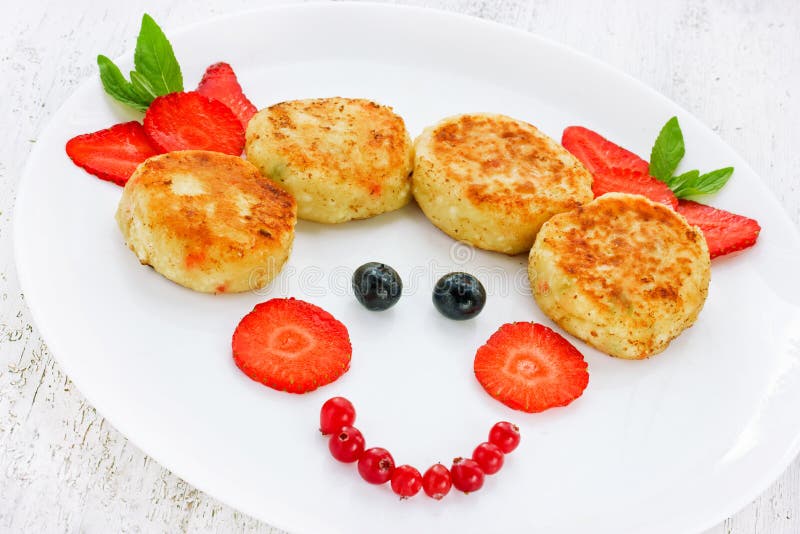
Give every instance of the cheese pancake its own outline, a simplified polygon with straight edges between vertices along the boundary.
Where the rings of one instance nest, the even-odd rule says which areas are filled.
[[[259,168],[263,175],[279,184],[295,196],[298,206],[298,216],[302,219],[324,223],[337,223],[370,217],[402,207],[410,201],[410,175],[413,163],[412,145],[403,120],[389,108],[368,100],[336,97],[283,102],[262,110],[251,119],[246,134],[246,158]]]
[[[455,239],[461,240],[483,249],[512,254],[528,252],[541,225],[553,215],[576,207],[592,199],[591,174],[564,148],[530,124],[506,116],[493,114],[468,114],[448,118],[426,129],[415,141],[415,167],[412,184],[413,195],[427,217],[440,229]]]
[[[262,176],[254,166],[239,157],[208,151],[191,150],[172,152],[152,157],[139,166],[125,186],[115,218],[129,247],[144,265],[149,265],[168,279],[196,291],[214,293],[247,291],[263,287],[278,274],[290,253],[296,219],[296,206],[293,197]]]
[[[641,359],[663,351],[674,338],[694,323],[705,302],[710,278],[710,259],[706,242],[700,229],[689,225],[683,217],[668,207],[639,195],[609,193],[578,209],[554,216],[541,229],[529,256],[529,274],[534,297],[540,308],[563,329],[602,351],[621,358]]]

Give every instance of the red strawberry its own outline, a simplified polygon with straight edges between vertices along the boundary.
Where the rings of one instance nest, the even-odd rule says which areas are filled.
[[[115,125],[110,128],[87,134],[79,135],[69,140],[66,144],[66,152],[74,163],[99,178],[124,186],[138,165],[150,157],[160,153],[150,142],[141,124],[135,121]]]
[[[699,227],[704,235],[709,249],[710,257],[713,258],[750,247],[755,244],[761,229],[759,224],[756,220],[688,200],[681,199],[679,203],[677,210],[691,224]]]
[[[144,117],[144,128],[151,141],[164,152],[193,149],[215,151],[235,155],[241,155],[245,144],[244,131],[239,120],[227,106],[217,100],[213,100],[196,92],[177,92],[158,97],[150,105]]]
[[[252,311],[241,320],[233,335],[232,342],[233,357],[236,364],[248,377],[274,389],[294,393],[305,393],[334,381],[348,370],[352,350],[346,327],[325,310],[301,300],[276,298],[257,305]]]
[[[642,195],[656,202],[663,203],[675,209],[678,204],[678,199],[665,183],[646,174],[628,169],[612,168],[601,173],[594,174],[592,188],[595,198],[609,192],[622,192]]]
[[[256,108],[243,93],[242,89],[232,68],[228,63],[220,62],[208,67],[197,88],[197,92],[207,97],[224,103],[239,119],[245,130],[251,117],[257,112]]]
[[[640,157],[608,140],[592,130],[579,126],[570,126],[565,129],[562,135],[562,145],[583,163],[591,173],[614,168],[627,169],[645,174],[649,173],[649,163]]]
[[[635,154],[615,144],[589,129],[578,126],[572,126],[565,129],[562,136],[562,145],[578,159],[593,174],[593,192],[596,197],[608,192],[618,192],[640,194],[654,201],[670,205],[673,209],[677,207],[677,199],[668,186],[659,180],[649,175],[649,163]]]
[[[474,363],[474,371],[477,378],[489,395],[512,408],[528,412],[540,412],[552,407],[567,405],[582,394],[588,383],[587,365],[581,353],[561,335],[544,325],[525,322],[503,324],[477,352]]]

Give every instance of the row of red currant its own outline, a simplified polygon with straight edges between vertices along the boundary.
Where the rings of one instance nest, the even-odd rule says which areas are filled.
[[[520,442],[519,428],[509,422],[499,422],[492,427],[488,441],[477,446],[471,458],[455,458],[450,470],[440,463],[433,465],[422,475],[415,467],[408,465],[395,466],[394,459],[386,449],[376,447],[365,450],[365,441],[360,431],[352,426],[355,421],[355,410],[351,402],[342,397],[334,397],[323,403],[320,414],[320,430],[324,436],[330,434],[329,449],[334,458],[345,463],[358,462],[358,472],[364,480],[373,484],[382,484],[390,481],[392,490],[402,498],[412,497],[422,489],[430,497],[440,501],[453,487],[466,493],[477,491],[483,486],[484,476],[497,473],[504,464],[504,455],[514,450]]]

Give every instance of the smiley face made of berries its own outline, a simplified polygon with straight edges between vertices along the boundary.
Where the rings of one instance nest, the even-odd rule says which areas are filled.
[[[233,358],[238,367],[250,378],[274,389],[294,393],[304,393],[333,382],[349,369],[352,349],[346,327],[326,311],[312,304],[291,298],[276,298],[257,305],[237,326],[232,339]],[[587,365],[580,352],[558,333],[540,324],[520,322],[502,325],[477,352],[474,362],[475,377],[490,395],[511,408],[527,412],[539,412],[555,406],[565,406],[581,395],[588,383]],[[369,483],[378,485],[389,482],[393,491],[402,498],[412,497],[422,490],[431,498],[441,500],[453,487],[466,493],[477,491],[483,486],[485,476],[497,473],[503,465],[505,455],[516,448],[520,440],[519,427],[508,422],[499,422],[491,428],[487,440],[476,447],[470,458],[456,457],[449,468],[437,462],[423,473],[411,465],[396,466],[390,451],[379,447],[366,448],[364,436],[355,426],[356,411],[349,400],[335,396],[323,404],[320,414],[320,431],[328,440],[330,454],[341,463],[357,463],[359,475]],[[467,273],[458,272],[445,275],[436,283],[432,295],[433,304],[442,315],[454,320],[469,320],[481,313],[486,301],[486,291],[478,279]],[[402,280],[394,269],[384,263],[370,262],[359,267],[353,275],[352,286],[357,300],[369,311],[384,311],[397,303],[402,294]]]

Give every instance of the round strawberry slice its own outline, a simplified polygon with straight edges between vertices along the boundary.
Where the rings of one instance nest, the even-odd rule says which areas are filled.
[[[313,304],[291,298],[277,298],[259,304],[241,320],[233,335],[232,342],[233,357],[236,364],[248,377],[274,389],[294,393],[305,393],[332,382],[348,371],[352,350],[347,328],[329,313]]]
[[[234,113],[222,102],[211,99],[196,92],[177,92],[158,97],[150,105],[144,117],[144,128],[148,136],[155,145],[164,152],[193,149],[215,151],[233,155],[241,155],[245,142],[244,130],[241,123]]]
[[[587,365],[581,353],[564,337],[544,325],[525,322],[519,322],[502,325],[477,352],[474,363],[474,371],[478,380],[489,395],[512,408],[527,412],[540,412],[552,407],[566,406],[582,394],[588,383]]]

